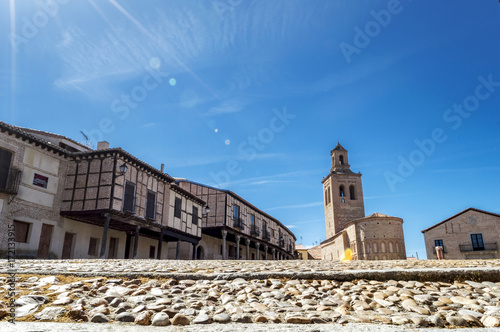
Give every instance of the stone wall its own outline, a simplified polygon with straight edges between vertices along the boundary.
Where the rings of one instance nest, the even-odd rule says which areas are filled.
[[[354,222],[348,227],[357,229],[355,237],[358,259],[377,260],[406,259],[406,253],[404,243],[403,222],[400,218],[390,217],[382,217],[372,218],[368,217]]]
[[[435,240],[442,240],[445,250],[444,259],[487,259],[500,258],[499,250],[472,250],[472,245],[471,234],[481,234],[484,244],[492,244],[496,244],[496,249],[500,243],[500,216],[473,209],[468,209],[462,213],[455,216],[445,222],[434,227],[424,232],[424,237],[427,256],[428,259],[436,259],[437,257],[434,251]],[[485,249],[491,248],[487,245]],[[462,245],[462,252],[460,246],[460,245]]]
[[[43,223],[58,226],[62,226],[62,218],[59,214],[61,206],[62,195],[67,166],[67,161],[62,157],[39,146],[35,146],[3,133],[0,136],[0,148],[13,152],[11,168],[22,171],[22,176],[18,194],[10,195],[0,192],[0,254],[5,258],[8,242],[7,233],[8,225],[12,224],[14,220],[30,223],[29,234],[36,237]],[[38,245],[38,240],[32,243],[16,243],[16,255],[29,257],[36,256]],[[34,184],[35,173],[48,178],[47,189]]]

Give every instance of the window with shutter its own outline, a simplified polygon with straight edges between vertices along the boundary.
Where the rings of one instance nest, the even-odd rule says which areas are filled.
[[[135,212],[135,184],[132,183],[127,181],[125,185],[125,192],[124,199],[123,210],[129,212]]]
[[[192,218],[192,224],[197,225],[198,225],[198,208],[194,206],[193,205]]]
[[[155,216],[156,210],[155,212],[156,202],[156,193],[152,192],[153,191],[148,191],[147,195],[146,210],[146,214],[145,218],[153,220],[156,219]]]
[[[0,189],[5,189],[7,188],[8,178],[11,160],[12,158],[12,152],[2,149],[0,149]]]
[[[177,197],[175,199],[174,213],[174,217],[179,218],[181,218],[181,209],[182,199]]]

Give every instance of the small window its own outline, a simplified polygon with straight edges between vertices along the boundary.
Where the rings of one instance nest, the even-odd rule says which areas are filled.
[[[91,256],[97,256],[99,239],[91,237],[89,242],[88,255]]]
[[[197,225],[198,225],[198,208],[194,206],[193,205],[192,216],[192,224]]]
[[[71,152],[79,152],[79,150],[68,145],[62,142],[60,142],[59,144],[59,148],[60,147],[67,150]]]
[[[155,246],[151,245],[150,247],[149,256],[150,259],[154,259],[155,257],[155,253],[156,249]]]
[[[31,224],[29,223],[18,221],[14,221],[15,242],[22,243],[28,243],[28,241],[29,229]]]
[[[339,188],[339,196],[341,197],[345,197],[345,189],[343,185],[342,184]]]
[[[175,198],[174,213],[174,217],[179,218],[181,218],[181,211],[182,199],[177,197]]]
[[[341,203],[345,203],[345,198],[342,198],[341,201]]]
[[[154,220],[156,216],[156,193],[152,192],[153,191],[148,191],[147,195],[146,206],[146,218],[149,219]]]
[[[127,181],[125,185],[125,190],[124,199],[123,210],[127,212],[135,212],[135,184],[132,183]]]
[[[250,216],[250,230],[252,234],[257,234],[257,227],[255,221],[255,216],[256,215],[252,214]]]
[[[234,205],[234,210],[233,214],[234,213],[233,215],[235,219],[238,219],[239,217],[239,207],[238,205]]]
[[[340,165],[343,165],[344,163],[344,159],[343,155],[340,155],[339,157],[339,161]]]
[[[439,240],[434,240],[434,247],[438,247],[439,246],[444,247],[443,242],[443,240],[441,239],[437,239]]]
[[[355,200],[356,199],[355,188],[352,184],[349,188],[350,195],[350,199],[352,200]]]

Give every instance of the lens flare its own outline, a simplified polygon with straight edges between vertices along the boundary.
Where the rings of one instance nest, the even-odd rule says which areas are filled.
[[[350,249],[349,247],[348,250],[347,248],[344,254],[344,257],[340,260],[345,261],[351,261],[352,259],[352,253]]]

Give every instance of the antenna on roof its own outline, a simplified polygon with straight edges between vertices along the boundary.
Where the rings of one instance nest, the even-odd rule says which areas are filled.
[[[82,131],[79,132],[84,136],[85,140],[85,142],[86,143],[82,144],[92,149],[92,145],[87,135]]]

